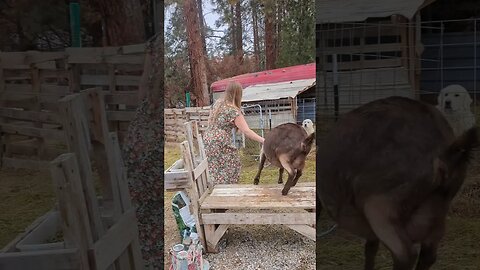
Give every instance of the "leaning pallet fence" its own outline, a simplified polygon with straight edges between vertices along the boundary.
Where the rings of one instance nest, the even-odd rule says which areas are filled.
[[[88,48],[69,48],[61,52],[39,52],[35,51],[19,52],[0,52],[0,166],[20,168],[40,169],[47,168],[44,161],[49,161],[61,153],[65,153],[65,142],[58,104],[58,100],[68,95],[89,88],[98,88],[102,90],[109,130],[116,131],[121,142],[126,134],[128,125],[135,115],[135,108],[139,105],[138,88],[142,75],[145,47],[144,43],[130,46],[116,47]]]
[[[164,109],[164,124],[165,140],[172,142],[178,142],[183,140],[185,132],[184,123],[193,120],[198,122],[199,129],[203,132],[207,128],[208,124],[208,118],[209,114],[210,106],[203,107],[190,107],[179,109]]]
[[[68,152],[60,155],[49,164],[57,199],[57,207],[36,221],[23,233],[6,246],[0,253],[0,269],[48,270],[66,269],[144,269],[140,248],[135,210],[130,201],[126,176],[119,145],[118,137],[115,132],[109,132],[102,91],[98,89],[91,89],[77,94],[70,95],[60,100],[58,105],[61,116]],[[99,178],[101,186],[99,197],[95,190],[92,163],[101,168]]]

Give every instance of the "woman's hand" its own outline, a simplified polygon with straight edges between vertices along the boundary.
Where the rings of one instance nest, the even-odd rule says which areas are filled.
[[[235,118],[234,122],[238,129],[243,133],[249,138],[263,144],[264,142],[264,138],[260,136],[250,129],[243,115],[241,114]]]

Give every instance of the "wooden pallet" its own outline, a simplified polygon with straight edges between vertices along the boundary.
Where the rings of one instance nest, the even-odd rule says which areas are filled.
[[[0,269],[45,270],[65,269],[130,270],[144,268],[138,236],[137,222],[134,208],[131,203],[125,171],[117,135],[113,132],[109,132],[102,92],[100,89],[92,89],[65,97],[59,103],[69,153],[62,154],[49,164],[58,204],[57,209],[34,222],[27,230],[4,248],[0,253]],[[101,187],[101,201],[96,193],[92,166],[94,161],[98,167]],[[58,232],[63,232],[63,240],[53,243],[44,242]]]
[[[193,147],[192,136],[187,133],[188,141],[181,142],[181,148],[189,183],[187,191],[192,202],[193,210],[197,223],[197,229],[202,243],[206,248],[208,252],[218,252],[217,244],[230,225],[249,224],[269,224],[284,225],[315,241],[315,182],[298,184],[292,188],[287,196],[281,196],[282,185],[252,185],[242,184],[214,185],[209,181],[207,160],[204,153],[201,135],[197,135],[200,152],[199,156],[204,158],[200,161],[195,161]],[[188,122],[186,130],[192,130],[196,123]]]

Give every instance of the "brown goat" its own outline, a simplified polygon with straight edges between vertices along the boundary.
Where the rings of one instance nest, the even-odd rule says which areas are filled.
[[[392,97],[368,103],[344,115],[333,130],[319,145],[317,155],[317,195],[331,218],[342,228],[366,239],[365,250],[365,270],[374,270],[374,260],[381,241],[392,253],[394,270],[408,270],[412,269],[418,256],[417,270],[427,270],[435,263],[439,242],[444,235],[446,215],[452,200],[463,184],[469,159],[473,149],[478,143],[477,132],[474,127],[456,139],[451,127],[439,111],[434,107],[411,99],[399,97]],[[419,256],[414,244],[421,244]]]
[[[315,133],[308,135],[302,126],[292,123],[285,123],[274,128],[266,135],[260,159],[259,169],[254,179],[254,184],[258,185],[260,178],[261,172],[264,166],[265,161],[267,160],[273,165],[279,168],[279,173],[278,184],[283,183],[282,177],[284,170],[287,170],[289,177],[282,191],[282,195],[287,195],[291,187],[295,186],[302,173],[305,163],[306,156],[310,152],[315,135]]]

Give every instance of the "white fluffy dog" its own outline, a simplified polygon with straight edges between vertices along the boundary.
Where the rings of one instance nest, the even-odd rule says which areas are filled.
[[[438,103],[437,108],[442,112],[453,129],[456,136],[461,135],[465,131],[475,125],[475,117],[471,111],[470,107],[472,100],[469,94],[465,88],[459,85],[449,85],[441,90],[438,96]]]
[[[313,124],[312,120],[308,119],[305,119],[302,123],[302,127],[304,128],[308,135],[309,135],[315,132],[314,124]]]

